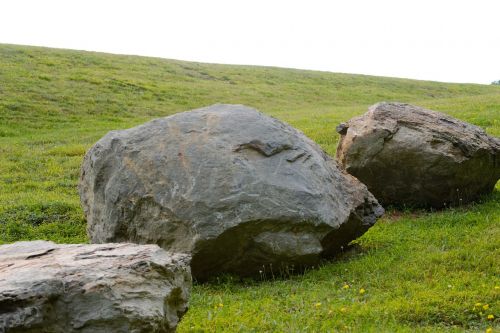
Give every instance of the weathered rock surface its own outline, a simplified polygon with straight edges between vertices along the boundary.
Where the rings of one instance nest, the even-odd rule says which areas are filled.
[[[293,128],[254,109],[239,105],[216,105],[152,121],[128,130],[110,132],[93,146],[84,158],[79,188],[82,204],[88,223],[88,233],[92,242],[132,241],[139,243],[155,243],[166,249],[193,254],[191,268],[194,277],[200,280],[225,272],[248,276],[273,269],[275,275],[280,268],[289,270],[317,264],[321,257],[329,257],[367,230],[384,211],[376,200],[357,179],[339,170],[335,162],[324,153],[319,146]]]
[[[0,332],[64,333],[71,332],[91,333],[110,332],[174,332],[179,319],[186,311],[191,282],[187,255],[169,253],[155,245],[115,244],[89,245],[60,245],[44,241],[22,242],[0,246]]]
[[[481,128],[461,121],[441,113],[402,103],[381,103],[370,107],[367,113],[338,126],[337,131],[342,135],[337,150],[337,161],[348,172],[363,182],[382,204],[440,207],[469,202],[476,199],[479,195],[491,192],[500,176],[500,140],[487,135]]]

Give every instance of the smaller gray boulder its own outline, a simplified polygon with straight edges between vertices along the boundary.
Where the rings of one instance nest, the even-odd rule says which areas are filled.
[[[441,113],[402,103],[379,103],[369,108],[368,112],[337,127],[337,132],[341,134],[336,156],[340,166],[363,182],[383,205],[389,204],[439,208],[473,201],[483,194],[491,192],[500,176],[500,139],[488,135],[480,128]]]
[[[178,322],[187,309],[188,298],[191,286],[191,278],[188,263],[189,259],[186,255],[169,253],[154,245],[116,244],[86,245],[60,245],[44,241],[22,242],[0,246],[0,332],[79,332],[83,333],[116,332],[174,332]]]

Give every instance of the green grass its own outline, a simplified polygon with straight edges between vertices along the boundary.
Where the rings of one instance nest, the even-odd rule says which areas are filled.
[[[368,106],[379,101],[402,101],[436,109],[484,128],[489,134],[500,136],[500,87],[468,84],[451,84],[423,81],[263,67],[214,65],[150,58],[8,45],[0,45],[0,243],[34,239],[47,239],[59,242],[87,242],[84,219],[76,190],[81,160],[86,150],[109,130],[127,128],[155,118],[219,102],[247,104],[287,122],[303,131],[333,155],[338,138],[334,128],[338,123],[365,112]],[[180,324],[179,331],[254,332],[325,332],[329,331],[388,332],[484,331],[488,327],[500,328],[499,320],[487,321],[486,314],[500,314],[500,272],[500,187],[496,191],[475,205],[438,212],[391,212],[357,241],[354,249],[317,269],[286,280],[256,281],[235,281],[225,278],[210,284],[194,285],[190,309]],[[490,306],[481,314],[474,307],[477,301]],[[367,291],[362,295],[358,294],[361,288]]]

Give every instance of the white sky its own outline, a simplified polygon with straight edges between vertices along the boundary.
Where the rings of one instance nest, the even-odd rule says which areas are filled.
[[[494,80],[500,80],[500,0],[370,0],[319,1],[237,0],[173,0],[169,1],[89,0],[0,0],[0,43],[22,44],[152,56],[206,62],[275,66],[456,82],[489,83]]]

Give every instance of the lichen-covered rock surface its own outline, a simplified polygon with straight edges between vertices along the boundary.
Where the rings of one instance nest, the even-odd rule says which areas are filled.
[[[98,243],[122,241],[157,244],[166,249],[192,254],[191,268],[194,277],[200,281],[222,273],[231,273],[243,276],[258,276],[263,272],[295,271],[318,264],[321,258],[330,257],[373,225],[383,210],[376,200],[358,180],[339,169],[334,161],[324,153],[320,147],[294,128],[251,108],[240,105],[223,105],[219,104],[151,121],[140,126],[126,130],[110,132],[93,146],[84,158],[79,188],[82,204],[88,223],[88,233],[92,242]]]
[[[187,309],[188,299],[191,286],[191,278],[189,268],[189,259],[186,255],[169,253],[155,245],[117,244],[101,244],[61,245],[45,241],[21,242],[0,246],[0,332],[60,333],[155,332],[174,332],[178,322]]]
[[[348,172],[363,182],[382,204],[431,207],[440,208],[451,205],[457,205],[475,200],[481,195],[492,191],[500,176],[500,139],[488,135],[480,128],[441,113],[402,103],[379,103],[369,108],[367,113],[338,126],[337,131],[342,135],[337,150],[337,161]]]

